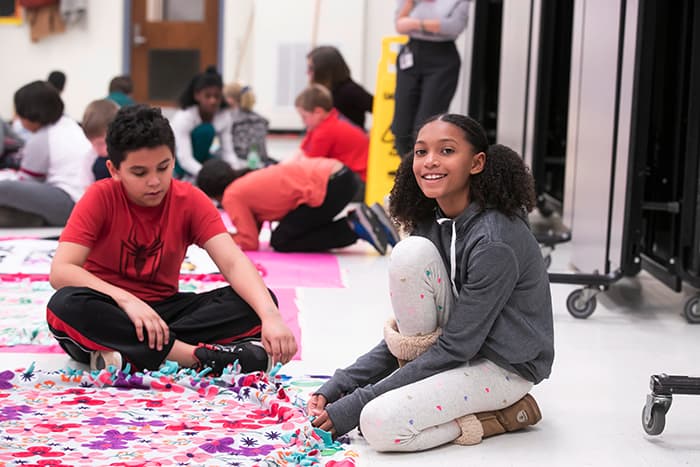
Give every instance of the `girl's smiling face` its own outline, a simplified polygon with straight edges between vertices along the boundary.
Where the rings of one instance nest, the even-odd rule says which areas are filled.
[[[454,124],[439,120],[434,120],[421,128],[418,134],[414,148],[413,172],[419,187],[425,196],[436,200],[440,208],[445,215],[452,218],[460,214],[469,204],[469,185],[471,175],[479,173],[483,170],[486,156],[484,152],[475,153],[473,146],[466,138],[464,131]]]

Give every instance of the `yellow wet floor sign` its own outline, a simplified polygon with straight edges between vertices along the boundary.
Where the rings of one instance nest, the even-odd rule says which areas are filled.
[[[393,117],[394,107],[394,96],[396,80],[396,59],[400,46],[409,40],[407,36],[392,36],[383,38],[381,58],[378,67],[376,85],[373,104],[373,121],[370,133],[365,200],[368,205],[376,202],[383,203],[384,197],[389,194],[393,185],[396,170],[400,162],[400,158],[394,147],[394,136],[390,128]]]

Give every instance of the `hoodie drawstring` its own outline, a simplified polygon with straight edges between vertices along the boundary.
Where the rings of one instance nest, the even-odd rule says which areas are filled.
[[[456,228],[455,224],[453,220],[449,218],[438,218],[436,222],[441,225],[446,222],[451,222],[451,229],[450,252],[450,279],[452,287],[452,291],[456,300],[458,297],[458,292],[456,286],[455,278],[456,274]]]

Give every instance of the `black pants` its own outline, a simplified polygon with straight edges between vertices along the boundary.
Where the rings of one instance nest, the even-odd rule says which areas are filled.
[[[412,39],[406,45],[413,55],[413,66],[403,70],[399,68],[400,53],[397,59],[397,76],[395,92],[395,107],[391,129],[395,137],[395,146],[398,153],[402,158],[412,152],[413,133],[424,120],[433,115],[447,112],[457,87],[461,62],[456,46],[454,42],[434,42]]]
[[[358,189],[360,181],[358,176],[346,166],[329,179],[326,196],[322,204],[317,207],[302,205],[291,211],[282,219],[271,234],[270,244],[273,249],[282,252],[318,252],[348,246],[356,242],[358,237],[348,224],[345,218],[334,220],[338,213],[342,211],[353,198]]]
[[[50,330],[61,346],[72,358],[82,363],[89,363],[90,352],[97,350],[116,350],[137,370],[158,369],[170,351],[175,339],[194,345],[201,342],[228,344],[248,337],[260,337],[261,323],[256,313],[231,287],[224,287],[203,293],[178,293],[165,300],[149,304],[169,326],[170,338],[162,350],[149,349],[147,337],[139,343],[134,325],[127,315],[111,297],[86,287],[63,287],[54,294],[47,305],[47,319]],[[275,302],[277,298],[270,292]]]

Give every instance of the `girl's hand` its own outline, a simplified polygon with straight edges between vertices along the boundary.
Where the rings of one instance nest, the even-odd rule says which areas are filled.
[[[324,410],[312,421],[312,426],[319,428],[330,433],[335,439],[336,435],[336,431],[334,427],[333,423],[328,414],[326,410]]]
[[[327,403],[327,400],[325,396],[321,394],[313,394],[309,400],[307,404],[307,410],[309,415],[317,417],[324,412],[324,409]]]

